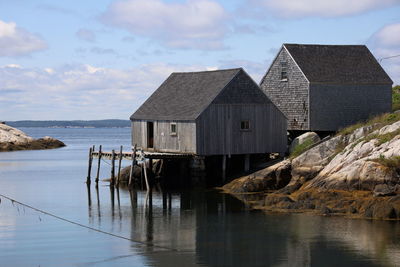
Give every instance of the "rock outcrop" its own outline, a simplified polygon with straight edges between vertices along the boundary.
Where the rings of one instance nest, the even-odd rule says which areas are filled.
[[[344,214],[354,216],[384,219],[400,219],[400,118],[395,117],[390,113],[384,123],[371,123],[344,134],[338,135],[306,151],[294,159],[289,159],[248,176],[240,178],[223,187],[226,192],[237,194],[238,193],[261,192],[265,194],[264,201],[255,201],[254,205],[267,210],[284,211],[305,210],[327,215],[332,214]],[[284,179],[288,183],[282,187],[274,186],[276,172],[283,164],[286,170],[290,170],[290,175]],[[272,193],[266,192],[268,190],[276,190]],[[396,118],[393,123],[389,121]]]
[[[321,140],[317,133],[313,132],[307,132],[295,138],[291,143],[289,149],[289,153],[292,153],[294,150],[296,146],[301,145],[307,142],[311,143],[309,144],[314,144],[320,141],[322,141]]]
[[[0,152],[5,151],[27,150],[31,150],[48,149],[57,148],[65,146],[64,143],[54,138],[47,136],[39,139],[35,139],[29,136],[23,132],[19,130],[4,124],[0,124]]]

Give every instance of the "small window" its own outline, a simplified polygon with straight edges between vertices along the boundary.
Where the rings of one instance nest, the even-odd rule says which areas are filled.
[[[281,81],[286,81],[288,80],[287,71],[287,62],[281,62]]]
[[[170,126],[170,134],[173,135],[177,135],[177,127],[176,123],[171,123]]]
[[[246,121],[241,121],[240,128],[241,130],[246,131],[250,130],[250,123],[247,119]]]

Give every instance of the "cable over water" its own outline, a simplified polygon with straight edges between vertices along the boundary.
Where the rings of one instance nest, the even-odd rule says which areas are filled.
[[[62,217],[29,205],[16,200],[12,198],[2,194],[0,194],[0,204],[1,202],[1,197],[10,200],[13,205],[16,203],[22,206],[43,214],[74,225],[94,231],[100,233],[118,238],[136,243],[143,245],[150,246],[156,248],[172,251],[177,252],[185,252],[174,248],[172,248],[153,244],[153,243],[137,240],[119,235],[108,232],[92,227],[73,221]]]

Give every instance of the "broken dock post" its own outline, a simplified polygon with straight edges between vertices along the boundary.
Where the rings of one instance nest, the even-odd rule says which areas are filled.
[[[121,175],[121,163],[123,155],[122,153],[123,151],[123,147],[121,144],[120,148],[120,152],[118,156],[119,157],[118,170],[118,177],[117,175],[116,185],[118,186],[120,181]]]
[[[96,183],[96,187],[98,184],[100,172],[100,168],[102,153],[102,145],[99,146],[98,157],[97,172],[95,181]]]
[[[89,186],[91,182],[91,173],[92,163],[93,157],[92,155],[93,149],[92,146],[89,150],[88,168],[88,173],[86,182]]]
[[[111,173],[110,186],[114,186],[115,184],[115,150],[112,150],[111,167]]]
[[[132,160],[130,168],[130,172],[128,186],[131,187],[132,187],[133,183],[132,185],[132,180],[133,176],[134,166],[136,163],[136,149],[137,145],[135,144],[132,150],[133,150],[132,153]]]

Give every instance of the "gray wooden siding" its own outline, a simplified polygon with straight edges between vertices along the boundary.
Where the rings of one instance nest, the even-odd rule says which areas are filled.
[[[272,104],[212,104],[206,109],[196,121],[197,129],[197,154],[202,155],[217,155],[246,154],[276,152],[282,152],[286,151],[287,136],[286,135],[286,119],[280,111]],[[250,120],[250,131],[244,131],[240,129],[240,122],[243,120]]]
[[[288,120],[288,130],[309,130],[309,100],[308,93],[309,83],[299,68],[284,48],[282,48],[265,76],[261,82],[260,87],[272,101],[286,116]],[[287,62],[287,74],[288,78],[287,81],[281,81],[281,62]]]
[[[162,152],[171,152],[192,153],[196,153],[196,129],[195,122],[175,121],[153,121],[154,125],[154,150]],[[132,144],[136,144],[140,147],[147,149],[147,120],[134,120],[132,123]],[[177,131],[177,135],[170,135],[170,125],[172,122],[176,123]]]
[[[391,111],[391,85],[337,85],[315,84],[310,84],[310,113],[311,129],[315,131],[336,131],[351,124],[361,121],[366,120],[372,116],[378,114]]]

